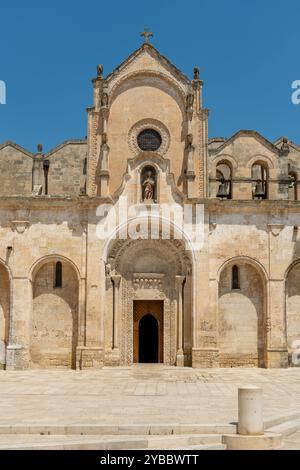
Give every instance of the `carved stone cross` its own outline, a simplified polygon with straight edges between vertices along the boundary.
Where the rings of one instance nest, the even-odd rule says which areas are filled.
[[[153,33],[147,28],[144,28],[144,30],[141,34],[140,32],[140,36],[144,36],[145,40],[145,43],[149,44],[149,38],[152,37],[153,37]]]

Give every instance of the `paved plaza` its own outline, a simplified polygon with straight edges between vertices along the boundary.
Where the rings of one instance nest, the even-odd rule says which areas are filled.
[[[114,435],[116,440],[120,434],[126,436],[133,434],[137,437],[152,434],[220,434],[230,431],[237,419],[237,392],[239,385],[254,384],[262,387],[264,395],[264,415],[266,426],[279,424],[278,417],[295,422],[300,418],[300,368],[284,369],[199,369],[168,367],[160,365],[138,365],[130,367],[106,368],[92,371],[50,370],[4,371],[0,373],[0,448],[8,446],[17,446],[21,443],[34,443],[46,438],[48,442],[79,439],[78,434],[85,434],[80,439],[91,439],[90,434]],[[295,432],[284,439],[285,448],[300,448],[300,434],[295,426]],[[51,431],[50,436],[38,437],[34,434],[47,434],[47,425]],[[68,435],[61,437],[63,427]]]

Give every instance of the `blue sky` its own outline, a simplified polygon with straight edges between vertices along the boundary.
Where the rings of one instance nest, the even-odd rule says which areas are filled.
[[[92,88],[90,79],[95,76],[96,63],[103,63],[106,75],[142,43],[139,32],[147,25],[154,32],[153,45],[191,78],[194,65],[199,65],[204,85],[204,105],[210,109],[209,135],[229,137],[239,129],[255,129],[272,141],[283,134],[300,144],[300,107],[291,103],[291,83],[300,78],[300,56],[299,52],[300,34],[300,3],[295,0],[278,1],[264,0],[191,0],[187,2],[176,0],[116,0],[108,2],[91,0],[55,0],[49,1],[15,0],[1,5],[0,54],[0,79],[7,83],[7,105],[0,105],[0,143],[10,139],[34,152],[38,142],[43,143],[45,152],[67,139],[86,137],[86,107],[92,105]]]

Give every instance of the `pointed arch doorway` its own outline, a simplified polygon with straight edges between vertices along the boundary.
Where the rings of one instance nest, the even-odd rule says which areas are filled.
[[[163,301],[157,300],[134,300],[134,342],[134,363],[159,363],[163,362]]]

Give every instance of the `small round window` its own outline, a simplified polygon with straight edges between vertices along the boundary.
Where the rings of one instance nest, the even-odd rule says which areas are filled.
[[[154,151],[158,150],[161,145],[162,141],[161,135],[155,130],[153,129],[146,129],[142,131],[138,134],[137,141],[139,148],[143,151]]]

